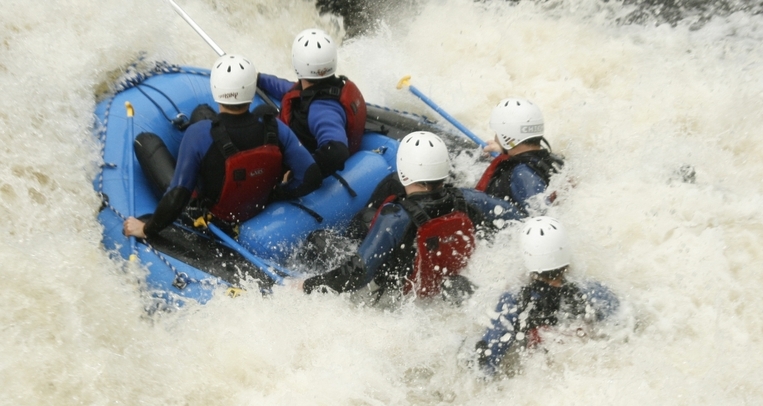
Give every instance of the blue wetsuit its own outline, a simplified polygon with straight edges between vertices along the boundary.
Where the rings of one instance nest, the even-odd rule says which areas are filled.
[[[539,327],[556,325],[563,319],[583,319],[587,321],[601,321],[614,313],[619,308],[619,300],[608,288],[597,282],[578,284],[567,282],[561,287],[556,288],[536,279],[530,284],[522,288],[519,293],[507,292],[502,295],[495,309],[496,317],[492,319],[482,338],[477,344],[476,349],[478,353],[480,368],[489,375],[494,375],[499,369],[500,363],[510,349],[524,348],[531,339],[530,335]]]
[[[509,191],[513,201],[520,203],[523,208],[527,209],[528,205],[528,199],[538,194],[544,193],[548,185],[535,171],[525,164],[519,164],[512,170]]]
[[[491,176],[484,189],[487,194],[513,202],[525,211],[529,209],[529,199],[534,196],[545,192],[551,177],[563,163],[559,158],[551,154],[545,149],[528,151],[501,161],[495,168],[494,172],[482,176]]]
[[[188,127],[181,142],[174,174],[169,187],[159,203],[152,217],[145,223],[144,232],[149,236],[154,235],[173,222],[180,214],[189,202],[194,190],[199,191],[199,199],[217,200],[222,186],[224,170],[224,159],[215,148],[210,131],[213,123],[209,120],[202,120]],[[278,127],[278,144],[285,167],[291,170],[292,175],[288,183],[278,186],[270,196],[276,199],[295,198],[306,194],[318,188],[322,182],[320,170],[309,153],[300,144],[293,132],[285,125],[276,119]],[[265,144],[262,134],[257,135],[256,129],[261,123],[254,114],[248,112],[243,114],[235,114],[220,113],[217,118],[224,124],[233,144],[241,150],[253,148]],[[202,172],[204,168],[219,170],[219,174],[211,179]]]
[[[301,116],[305,113],[300,111],[300,106],[292,106],[291,113],[294,118],[286,124],[290,126],[302,143],[313,156],[325,176],[329,175],[344,168],[344,163],[349,156],[347,127],[347,117],[344,109],[337,99],[316,97],[308,100],[299,99],[299,104],[306,103],[308,107],[305,118]],[[295,83],[272,75],[260,74],[258,80],[258,86],[268,93],[279,99],[283,99],[286,94],[294,88]],[[337,79],[332,77],[323,80],[332,80]],[[316,89],[321,84],[315,84]]]
[[[325,287],[337,292],[356,290],[373,281],[384,287],[399,287],[412,270],[416,249],[414,242],[416,230],[408,212],[398,203],[389,203],[381,208],[377,218],[353,257],[337,268],[324,274],[307,279],[304,284],[305,293],[309,293],[320,287]],[[466,213],[478,230],[490,231],[504,227],[509,221],[520,219],[523,215],[520,210],[505,201],[497,199],[472,189],[459,189],[456,193],[448,186],[432,192],[412,194],[405,198],[417,204],[433,219],[454,211],[454,195],[460,192],[466,203]]]

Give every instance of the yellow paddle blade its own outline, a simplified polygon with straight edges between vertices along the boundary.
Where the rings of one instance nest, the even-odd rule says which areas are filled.
[[[397,85],[397,89],[403,89],[401,88],[406,87],[410,86],[409,81],[410,83],[411,76],[409,75],[407,75],[400,80]]]

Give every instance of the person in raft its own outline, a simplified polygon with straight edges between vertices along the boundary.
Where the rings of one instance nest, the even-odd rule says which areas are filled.
[[[490,127],[496,134],[484,149],[485,152],[495,152],[500,153],[491,163],[481,177],[475,188],[488,194],[512,202],[526,212],[530,206],[530,198],[545,192],[552,175],[558,172],[563,165],[562,159],[550,152],[550,146],[544,137],[544,120],[540,108],[529,100],[518,98],[505,98],[493,110],[490,117]],[[553,202],[555,197],[553,193],[549,198],[549,203]],[[548,149],[542,147],[541,142],[545,143]]]
[[[299,284],[305,293],[333,291],[338,292],[353,291],[367,286],[379,296],[386,291],[405,294],[412,293],[419,297],[430,297],[441,294],[447,297],[450,292],[463,296],[471,293],[472,285],[460,274],[475,247],[475,230],[494,230],[522,217],[522,213],[509,203],[471,189],[459,189],[444,184],[450,170],[449,152],[441,138],[430,132],[412,132],[402,139],[396,155],[397,173],[405,191],[404,196],[393,195],[380,207],[369,231],[354,253],[338,267],[326,273],[311,277]]]
[[[213,97],[220,111],[212,120],[202,119],[188,127],[180,144],[177,165],[159,136],[149,133],[141,133],[136,137],[135,150],[137,158],[149,181],[162,196],[152,216],[145,221],[131,217],[124,222],[123,233],[127,236],[145,238],[154,236],[178,218],[196,193],[193,201],[219,219],[230,224],[245,221],[261,211],[269,201],[303,196],[320,187],[322,178],[319,167],[291,130],[277,119],[275,109],[263,104],[250,113],[250,105],[255,95],[257,72],[251,61],[241,55],[224,55],[215,62],[211,69],[210,84]],[[285,169],[291,171],[290,181],[281,182]]]
[[[587,327],[614,314],[619,306],[619,301],[609,289],[599,282],[576,283],[567,280],[566,275],[570,267],[570,250],[565,228],[557,219],[542,216],[528,219],[519,237],[526,271],[530,279],[530,283],[520,288],[518,292],[506,292],[500,298],[489,326],[475,348],[480,369],[490,376],[505,374],[511,376],[520,371],[519,357],[525,350],[541,343],[544,330],[556,325],[558,329],[567,326],[579,336],[585,336]]]
[[[257,85],[266,92],[281,100],[281,110],[279,118],[293,130],[299,139],[312,155],[325,177],[343,169],[346,159],[360,149],[361,138],[364,132],[367,113],[365,100],[356,85],[346,77],[334,75],[337,69],[337,45],[330,35],[320,29],[312,28],[300,32],[295,38],[292,48],[292,64],[298,79],[297,83],[271,75],[260,73]]]

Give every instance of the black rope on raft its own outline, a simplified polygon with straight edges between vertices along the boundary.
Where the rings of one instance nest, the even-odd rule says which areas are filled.
[[[182,73],[204,76],[211,76],[208,71],[185,68],[165,62],[157,62],[153,68],[144,72],[138,72],[137,64],[144,59],[140,59],[129,66],[125,75],[115,86],[115,94],[109,98],[104,114],[103,121],[96,120],[95,127],[97,131],[96,135],[101,145],[100,151],[101,161],[105,158],[107,132],[111,108],[117,93],[140,85],[148,79],[159,74]],[[168,261],[166,257],[149,243],[144,241],[147,248],[154,254],[176,275],[172,285],[181,290],[191,283],[196,283],[204,285],[215,286],[216,282],[211,279],[198,280],[190,277],[185,273],[180,271]],[[104,170],[108,168],[116,168],[117,164],[102,162],[97,177],[97,191],[102,197],[102,206],[114,212],[124,222],[127,218],[104,198],[103,187]],[[152,86],[143,84],[164,96],[181,115],[182,113],[177,106],[168,96]],[[157,108],[161,109],[142,89],[138,88]],[[166,114],[165,118],[174,123]]]
[[[144,240],[144,242],[148,249],[159,258],[166,265],[172,270],[175,275],[175,278],[173,282],[173,286],[181,290],[191,283],[206,284],[214,287],[216,284],[210,280],[205,279],[201,280],[189,277],[186,273],[179,271],[175,266],[170,263],[164,255],[153,247],[149,242]],[[123,222],[127,218],[108,202],[104,201],[104,206],[116,214]]]

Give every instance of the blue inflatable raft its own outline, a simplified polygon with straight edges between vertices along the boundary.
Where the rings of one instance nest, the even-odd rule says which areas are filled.
[[[205,103],[215,107],[209,88],[209,70],[160,64],[154,69],[123,79],[117,92],[97,105],[94,131],[101,141],[103,161],[102,169],[94,181],[94,189],[101,194],[104,203],[98,217],[103,226],[104,247],[126,259],[137,260],[148,268],[147,285],[155,294],[175,303],[191,298],[204,303],[220,285],[234,287],[244,278],[257,278],[265,289],[289,275],[280,265],[313,230],[345,227],[355,213],[366,205],[376,185],[386,176],[395,172],[395,156],[399,139],[410,131],[439,129],[423,117],[370,105],[368,122],[360,151],[352,156],[339,174],[346,184],[333,177],[326,178],[320,189],[300,199],[270,204],[264,212],[240,225],[238,241],[177,223],[163,231],[160,236],[150,242],[126,238],[122,233],[122,224],[125,218],[153,213],[158,201],[134,154],[133,140],[140,132],[149,132],[159,135],[175,158],[183,135],[179,128],[197,105]],[[251,108],[264,102],[258,94]]]

